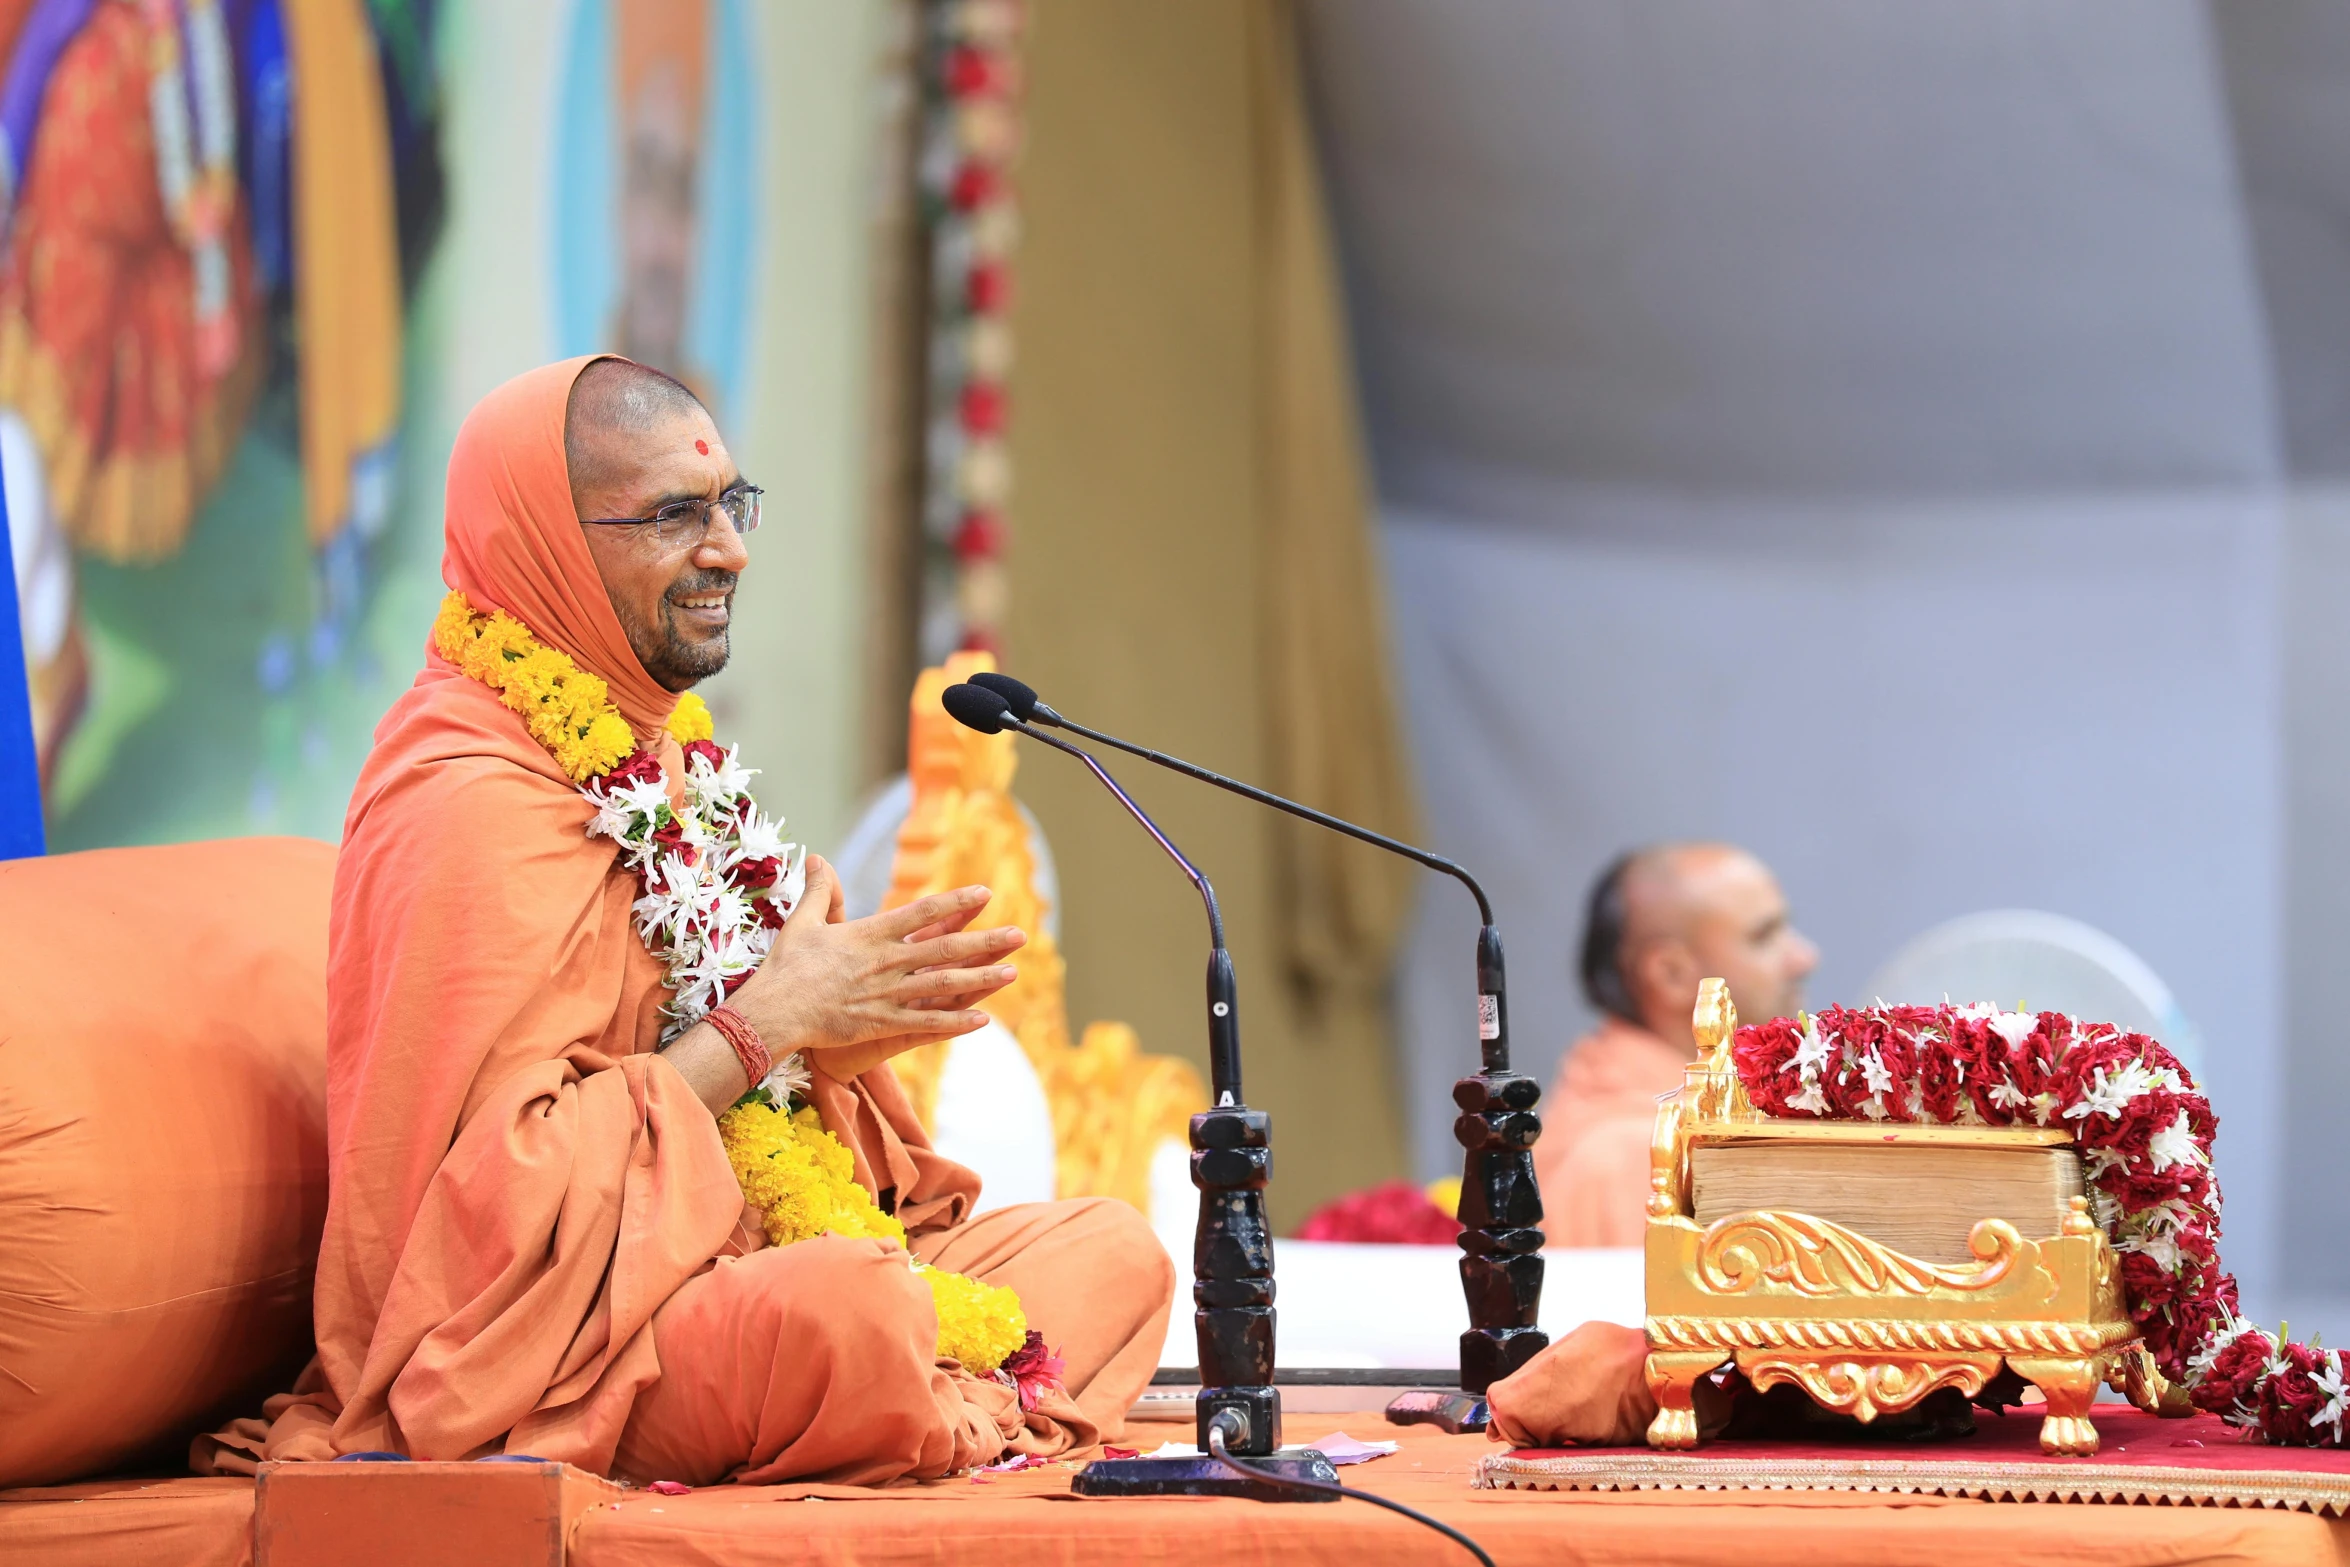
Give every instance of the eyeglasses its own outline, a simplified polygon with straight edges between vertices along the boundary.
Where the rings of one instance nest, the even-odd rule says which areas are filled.
[[[740,483],[714,500],[690,499],[670,503],[649,516],[581,519],[583,525],[650,527],[654,539],[665,548],[687,543],[696,547],[707,537],[713,512],[724,518],[736,534],[746,536],[759,527],[761,487]]]

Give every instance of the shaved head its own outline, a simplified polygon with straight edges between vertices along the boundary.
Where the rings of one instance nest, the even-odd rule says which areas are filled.
[[[1600,1010],[1673,1040],[1687,1040],[1698,982],[1705,977],[1724,977],[1743,1020],[1755,1022],[1793,1014],[1801,1005],[1804,981],[1817,963],[1817,950],[1791,926],[1784,897],[1767,867],[1745,850],[1721,843],[1667,843],[1634,850],[1610,865],[1591,893],[1580,967],[1586,993]]]
[[[676,544],[665,544],[650,518],[662,509],[693,501],[714,502],[744,481],[705,407],[690,389],[668,375],[632,361],[606,358],[589,363],[574,380],[567,403],[564,439],[572,502],[613,609],[640,663],[657,682],[679,692],[725,667],[734,589],[749,560],[741,536],[727,523],[712,521],[697,539],[690,531]]]
[[[565,449],[567,470],[576,504],[584,491],[608,487],[625,464],[630,447],[666,426],[698,415],[709,418],[703,403],[689,388],[661,371],[626,359],[602,358],[588,364],[573,382],[566,408]],[[583,508],[579,515],[593,515]]]

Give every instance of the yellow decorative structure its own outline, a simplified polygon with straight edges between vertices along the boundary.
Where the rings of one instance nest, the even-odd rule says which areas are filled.
[[[1037,887],[1028,826],[1010,790],[1017,763],[1012,734],[983,735],[954,722],[939,706],[942,691],[996,665],[985,652],[963,652],[919,676],[910,703],[908,766],[913,800],[898,835],[886,910],[961,885],[984,884],[994,893],[973,927],[1012,924],[1027,932],[1028,942],[1015,957],[1018,979],[981,1005],[1016,1036],[1037,1073],[1051,1108],[1056,1150],[1056,1196],[1117,1196],[1148,1212],[1151,1158],[1164,1139],[1186,1142],[1190,1115],[1209,1107],[1204,1083],[1188,1062],[1142,1052],[1133,1030],[1123,1023],[1094,1022],[1075,1046],[1070,1043],[1065,1001],[1065,966],[1046,924],[1048,906]],[[902,1053],[892,1063],[925,1127],[934,1126],[939,1086],[953,1040]]]
[[[1730,1061],[1736,1018],[1724,980],[1706,979],[1694,1015],[1700,1054],[1678,1095],[1661,1103],[1655,1128],[1645,1256],[1647,1379],[1660,1407],[1646,1435],[1651,1448],[1692,1449],[1700,1438],[1691,1392],[1697,1380],[1730,1363],[1759,1388],[1793,1382],[1821,1406],[1867,1420],[1910,1408],[1938,1387],[1976,1395],[2004,1363],[2046,1396],[2041,1448],[2052,1454],[2093,1455],[2099,1441],[2089,1413],[2099,1383],[2111,1382],[2145,1409],[2184,1414],[2184,1398],[2156,1372],[2124,1307],[2116,1252],[2076,1196],[2057,1236],[2025,1236],[2003,1219],[1984,1219],[1971,1229],[1969,1262],[1939,1265],[1904,1255],[1825,1219],[1797,1212],[1755,1211],[1728,1215],[1701,1229],[1693,1218],[1690,1149],[1706,1143],[1777,1141],[1848,1145],[2049,1147],[2072,1143],[2065,1130],[1775,1119],[1753,1109]]]

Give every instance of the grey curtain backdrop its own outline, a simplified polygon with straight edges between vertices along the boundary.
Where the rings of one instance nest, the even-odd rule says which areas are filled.
[[[1588,882],[1613,852],[1654,837],[1727,836],[1772,862],[1825,955],[1812,999],[1846,1001],[1877,961],[1930,923],[1989,906],[2039,906],[2091,921],[2137,949],[2173,987],[2210,1051],[2226,1198],[2226,1252],[2256,1313],[2349,1288],[2350,1058],[2337,999],[2350,922],[2350,672],[2340,615],[2350,576],[2350,8],[2315,0],[1912,0],[1480,0],[1316,0],[1307,48],[1337,210],[1381,495],[1403,685],[1433,842],[1489,876],[1509,935],[1521,1058],[1544,1073],[1589,1020],[1569,959]],[[1473,1058],[1466,900],[1428,886],[1401,980],[1412,1147],[1425,1174],[1453,1164],[1443,1086]]]

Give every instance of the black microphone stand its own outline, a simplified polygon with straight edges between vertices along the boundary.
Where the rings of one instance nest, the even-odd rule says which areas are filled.
[[[1022,682],[993,672],[975,675],[974,682],[1005,700],[1008,714],[1059,728],[1415,861],[1461,881],[1477,903],[1481,925],[1476,953],[1481,1071],[1456,1081],[1452,1095],[1460,1111],[1453,1131],[1465,1154],[1459,1214],[1462,1282],[1471,1326],[1459,1339],[1459,1391],[1406,1392],[1390,1405],[1389,1418],[1399,1423],[1431,1422],[1455,1431],[1482,1429],[1487,1422],[1483,1395],[1492,1383],[1520,1368],[1549,1342],[1537,1323],[1544,1272],[1541,1200],[1530,1153],[1540,1134],[1538,1081],[1510,1067],[1503,945],[1490,902],[1474,876],[1451,860],[1184,760],[1078,724],[1046,705]]]
[[[1202,1386],[1196,1401],[1197,1458],[1097,1459],[1077,1475],[1072,1488],[1081,1495],[1241,1495],[1264,1501],[1329,1501],[1335,1494],[1308,1489],[1298,1481],[1338,1487],[1338,1474],[1318,1450],[1281,1448],[1281,1399],[1275,1384],[1274,1248],[1263,1195],[1271,1170],[1268,1114],[1243,1102],[1236,983],[1214,887],[1095,758],[1082,749],[1020,722],[1005,710],[997,725],[1075,757],[1114,795],[1192,882],[1204,902],[1212,943],[1206,982],[1212,1106],[1190,1121],[1191,1173],[1201,1195],[1194,1250],[1195,1331]],[[1250,1460],[1248,1472],[1224,1464],[1217,1450]],[[972,719],[950,707],[960,722]]]

